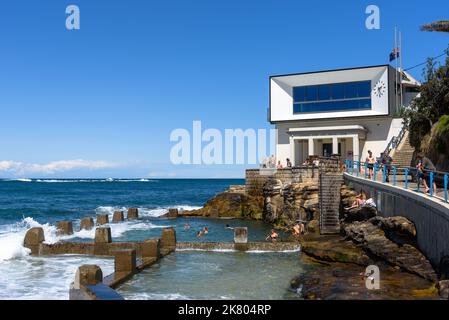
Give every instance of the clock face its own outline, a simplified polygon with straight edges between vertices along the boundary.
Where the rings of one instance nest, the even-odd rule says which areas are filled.
[[[373,89],[374,95],[375,95],[380,98],[381,97],[385,94],[386,90],[386,86],[384,82],[380,80],[375,84],[375,85]]]

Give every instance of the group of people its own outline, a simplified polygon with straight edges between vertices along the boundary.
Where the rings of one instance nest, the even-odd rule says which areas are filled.
[[[418,185],[423,183],[425,190],[425,194],[430,192],[430,171],[437,171],[435,166],[430,159],[420,152],[416,155],[417,163],[416,167],[418,179]],[[385,167],[386,175],[385,180],[389,183],[389,178],[392,167],[393,159],[389,154],[385,152],[381,154],[380,163],[382,167]],[[372,179],[374,166],[378,162],[373,156],[372,152],[368,149],[368,155],[365,160],[367,167],[368,173],[367,171],[368,178]],[[433,192],[436,193],[437,187],[435,179],[432,182]]]
[[[279,159],[276,164],[276,158],[272,154],[269,158],[265,158],[262,162],[262,168],[268,168],[277,169],[290,168],[292,167],[292,163],[290,159],[288,157],[286,160],[286,165],[284,166]]]
[[[320,162],[319,158],[317,157],[319,156],[314,156],[307,158],[303,163],[304,166],[308,166],[311,165],[315,166],[319,166]]]
[[[205,226],[206,227],[202,227],[204,228],[196,232],[198,238],[202,238],[201,237],[208,234],[209,232],[208,228]],[[186,231],[190,230],[191,226],[187,223],[185,223],[184,226],[184,231]]]

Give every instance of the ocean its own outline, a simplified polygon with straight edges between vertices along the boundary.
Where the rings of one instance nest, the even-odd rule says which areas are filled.
[[[115,210],[126,210],[130,207],[139,207],[139,220],[114,224],[110,224],[113,241],[139,241],[160,236],[162,227],[172,226],[176,229],[178,241],[233,241],[233,232],[225,228],[226,224],[233,226],[247,226],[249,230],[249,241],[263,241],[270,230],[270,226],[260,221],[190,218],[166,219],[161,217],[170,207],[187,210],[201,207],[205,202],[216,194],[225,190],[231,185],[244,184],[244,179],[37,179],[19,179],[15,180],[0,180],[0,299],[67,299],[69,285],[73,280],[77,267],[86,263],[97,263],[106,275],[113,271],[113,259],[72,255],[49,257],[34,257],[29,255],[29,250],[23,247],[23,239],[26,232],[30,227],[39,226],[44,229],[46,243],[54,243],[60,240],[81,241],[93,241],[94,231],[79,230],[80,218],[106,212],[111,218]],[[126,286],[125,295],[131,299],[159,298],[169,299],[186,296],[182,292],[192,292],[188,282],[177,291],[171,292],[171,285],[164,289],[161,281],[160,292],[144,292],[141,286]],[[162,269],[163,275],[158,278],[169,277],[169,270],[179,269],[181,277],[191,278],[195,276],[194,269],[177,266],[174,261],[187,258],[186,263],[195,261],[195,257],[209,257],[203,261],[210,264],[212,254],[183,252],[177,259],[178,254],[172,258],[159,262],[163,267],[165,263],[169,266]],[[257,264],[261,258],[255,258],[258,254],[254,253],[244,259],[239,254],[229,253],[216,259],[216,267],[221,269],[224,261],[228,261],[225,265],[232,266],[231,261],[237,261],[241,266]],[[275,298],[282,298],[287,288],[284,284],[288,282],[292,270],[298,271],[300,266],[296,254],[291,254],[282,266],[288,273],[283,276],[283,286],[276,293]],[[55,223],[61,220],[69,220],[73,222],[75,233],[70,236],[58,236],[56,230]],[[210,297],[229,296],[246,298],[236,292],[225,292],[221,294],[218,290],[211,293]],[[196,238],[196,232],[206,226],[209,230],[209,234],[201,239]],[[280,258],[275,254],[266,254],[265,258],[282,269],[280,264],[275,262]],[[186,231],[183,227],[186,222],[192,227]],[[267,291],[273,285],[267,282]],[[187,298],[202,298],[194,295]]]

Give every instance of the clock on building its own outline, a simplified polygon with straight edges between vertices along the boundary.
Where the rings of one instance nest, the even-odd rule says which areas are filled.
[[[381,97],[385,94],[386,90],[386,86],[384,82],[380,80],[375,84],[375,85],[373,89],[374,95],[375,95],[380,98]]]

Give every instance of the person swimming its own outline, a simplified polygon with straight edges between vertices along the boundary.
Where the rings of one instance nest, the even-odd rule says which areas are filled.
[[[199,232],[198,230],[197,237],[200,238],[204,235],[203,234],[201,230]]]
[[[233,230],[234,228],[229,225],[230,224],[226,224],[225,229],[228,229]]]
[[[203,228],[203,233],[204,235],[208,234],[208,228],[206,227]]]
[[[184,230],[186,231],[190,229],[190,225],[187,223],[185,223],[184,226]]]

